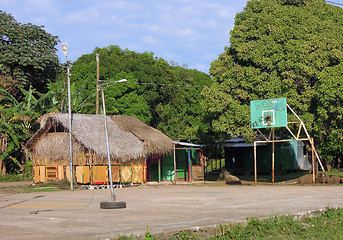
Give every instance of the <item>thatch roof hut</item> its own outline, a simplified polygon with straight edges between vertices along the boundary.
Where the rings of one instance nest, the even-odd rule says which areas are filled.
[[[111,116],[111,118],[123,131],[127,131],[132,133],[144,143],[144,149],[146,154],[164,154],[172,151],[174,145],[172,139],[171,139],[158,130],[147,125],[134,116]]]
[[[148,154],[157,153],[163,154],[172,150],[172,139],[169,146],[169,138],[162,133],[146,125],[133,117],[111,117],[107,116],[107,121],[111,162],[115,164],[129,162],[142,162]],[[50,164],[67,165],[69,160],[69,123],[68,114],[47,114],[40,118],[41,127],[27,143],[25,147],[35,165],[46,165]],[[73,163],[77,165],[88,164],[107,164],[107,153],[104,123],[104,116],[98,115],[72,114]],[[158,147],[149,131],[155,132],[156,139],[160,139],[163,146]],[[138,137],[141,135],[151,136],[151,138],[145,137]]]

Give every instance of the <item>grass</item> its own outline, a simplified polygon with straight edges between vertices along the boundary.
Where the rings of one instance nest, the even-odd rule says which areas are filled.
[[[327,175],[332,176],[338,176],[343,177],[343,171],[336,170],[332,170],[330,171],[326,171]],[[321,170],[320,172],[322,172]]]
[[[21,193],[38,192],[42,192],[59,191],[68,190],[69,188],[69,182],[65,181],[60,181],[62,182],[51,182],[47,183],[31,184],[30,183],[17,185],[13,185],[9,184],[10,185],[3,186],[0,188],[0,192],[5,193]]]
[[[315,217],[306,217],[300,220],[296,220],[291,216],[276,216],[263,219],[258,219],[254,218],[248,219],[246,225],[240,224],[230,226],[228,225],[220,225],[217,230],[214,236],[206,239],[209,240],[244,239],[248,240],[259,239],[280,239],[284,240],[293,239],[301,240],[310,239],[342,239],[343,233],[343,208],[333,209],[335,208],[327,208],[325,212]],[[204,239],[197,235],[190,235],[184,231],[182,231],[170,239],[177,240]],[[148,230],[145,235],[144,239],[150,240],[154,239],[158,240],[158,238],[154,238]],[[130,239],[137,239],[132,235],[130,236],[121,236],[117,239],[125,240]]]
[[[42,192],[53,191],[57,191],[68,190],[69,188],[69,182],[65,181],[60,181],[62,182],[55,182],[36,184],[31,185],[28,187],[22,187],[21,189],[26,192]]]
[[[32,179],[32,175],[31,173],[29,174],[12,174],[0,175],[0,182],[9,182],[26,181],[31,181]]]
[[[221,231],[217,234],[218,235],[208,239],[341,239],[343,235],[343,209],[341,208],[337,209],[329,208],[323,213],[316,217],[307,217],[302,220],[296,220],[291,216],[276,216],[260,220],[255,218],[249,219],[246,226],[238,225],[230,228],[229,226],[221,227]]]

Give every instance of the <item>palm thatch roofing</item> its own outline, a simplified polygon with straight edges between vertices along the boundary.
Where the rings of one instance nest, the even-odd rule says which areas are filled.
[[[163,154],[171,151],[173,147],[173,143],[171,139],[159,131],[146,125],[135,117],[119,116],[107,116],[107,122],[110,153],[111,158],[122,162],[129,161],[143,158],[150,154],[156,153]],[[59,114],[47,114],[41,117],[40,122],[40,128],[25,146],[26,150],[30,152],[34,148],[34,154],[46,159],[53,160],[69,159],[69,140],[68,136],[69,128],[69,121],[68,114]],[[107,160],[107,152],[104,122],[104,116],[98,115],[72,114],[72,123],[73,153],[74,155],[81,152],[92,152],[99,159]]]
[[[133,116],[109,116],[121,130],[130,132],[132,133],[143,142],[145,151],[148,154],[164,154],[169,152],[173,150],[174,143],[171,139],[158,130],[149,126],[141,121],[137,118]]]

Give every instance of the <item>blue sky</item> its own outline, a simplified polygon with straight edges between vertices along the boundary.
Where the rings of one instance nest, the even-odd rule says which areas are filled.
[[[31,23],[39,26],[43,25],[45,30],[50,34],[58,36],[61,42],[66,42],[69,46],[68,59],[74,61],[84,54],[91,53],[95,47],[105,47],[111,45],[117,45],[123,49],[139,52],[153,52],[156,57],[160,57],[169,62],[173,61],[182,67],[185,63],[190,69],[197,69],[207,73],[212,61],[218,58],[219,54],[223,52],[225,46],[229,45],[229,34],[234,25],[235,14],[242,11],[246,4],[247,0],[68,0],[0,0],[0,9],[13,15],[16,20],[21,23]],[[65,59],[58,46],[60,59],[63,63]]]

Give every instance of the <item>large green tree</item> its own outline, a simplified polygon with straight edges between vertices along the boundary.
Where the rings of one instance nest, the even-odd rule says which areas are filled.
[[[106,108],[108,114],[130,115],[135,116],[144,122],[159,129],[169,136],[175,138],[196,138],[201,130],[206,128],[201,120],[204,112],[201,108],[200,103],[202,86],[210,84],[210,75],[195,70],[191,70],[172,64],[167,63],[164,59],[155,57],[153,53],[147,52],[139,53],[125,49],[124,50],[117,46],[112,45],[102,48],[96,48],[93,53],[83,55],[73,63],[71,71],[72,105],[73,111],[80,113],[95,114],[95,94],[97,66],[95,54],[99,54],[100,62],[100,79],[108,82],[115,81],[125,78],[129,82],[104,85]],[[65,94],[60,94],[64,86],[63,81],[58,81],[50,85],[50,90],[56,93],[55,95],[60,102],[65,98]]]
[[[343,47],[343,9],[339,7],[328,4],[323,0],[250,0],[243,11],[236,15],[234,28],[230,34],[230,46],[226,47],[224,52],[211,64],[210,73],[213,77],[212,87],[203,91],[205,98],[204,104],[212,120],[213,130],[226,136],[242,136],[250,140],[255,134],[250,127],[250,101],[255,100],[282,97],[286,97],[288,103],[302,119],[311,135],[315,137],[315,142],[322,157],[332,163],[338,163],[342,153],[342,107],[343,102],[341,97],[343,78],[342,73]]]
[[[26,162],[22,147],[25,143],[33,134],[38,127],[35,121],[39,117],[44,113],[53,111],[55,109],[49,109],[53,104],[51,103],[52,97],[51,92],[43,95],[39,93],[31,88],[27,91],[24,88],[20,89],[22,98],[19,102],[15,96],[3,89],[0,89],[0,93],[3,97],[0,102],[0,133],[6,134],[7,142],[7,146],[6,151],[2,152],[0,150],[0,174],[3,174],[7,172],[14,172],[19,169],[23,171],[27,170],[23,166]]]
[[[56,54],[56,46],[58,42],[58,38],[46,32],[42,26],[37,26],[29,23],[25,24],[20,24],[9,14],[0,10],[0,83],[1,87],[15,94],[21,88],[28,90],[31,84],[37,91],[42,92],[46,91],[47,83],[54,80],[58,66],[58,58]]]
[[[10,15],[0,10],[0,133],[6,136],[7,142],[7,147],[4,152],[0,152],[0,173],[13,172],[19,169],[23,171],[25,170],[23,165],[25,162],[22,146],[29,137],[31,137],[35,129],[34,122],[41,115],[51,110],[52,105],[54,99],[52,94],[43,94],[47,91],[48,83],[54,81],[59,67],[58,60],[55,47],[58,41],[57,37],[53,36],[45,31],[42,26],[38,26],[31,24],[20,24]]]

